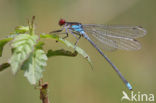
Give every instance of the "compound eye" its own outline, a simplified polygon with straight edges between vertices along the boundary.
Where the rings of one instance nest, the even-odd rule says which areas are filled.
[[[65,24],[66,23],[64,19],[60,19],[59,22],[60,27],[61,26]]]

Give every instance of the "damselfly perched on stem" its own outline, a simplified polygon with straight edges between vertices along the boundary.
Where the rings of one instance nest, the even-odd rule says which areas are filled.
[[[82,24],[78,22],[67,22],[63,19],[62,18],[59,22],[59,25],[62,26],[62,29],[50,32],[51,33],[58,33],[63,31],[64,29],[66,35],[64,38],[64,39],[68,37],[68,33],[72,34],[76,39],[75,46],[76,46],[80,38],[83,37],[88,40],[91,44],[106,60],[112,67],[124,83],[130,91],[131,89],[132,91],[132,87],[130,84],[122,75],[118,69],[110,60],[101,50],[102,49],[112,51],[117,49],[130,50],[137,50],[141,48],[141,47],[140,43],[135,39],[140,37],[144,37],[142,36],[146,35],[146,30],[143,28],[139,26],[127,26],[107,25],[88,24]]]

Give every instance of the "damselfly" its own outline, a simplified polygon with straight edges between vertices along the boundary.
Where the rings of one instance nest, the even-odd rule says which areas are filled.
[[[50,32],[51,33],[62,32],[64,29],[66,35],[64,38],[68,37],[68,33],[72,34],[76,39],[75,47],[76,46],[81,36],[88,40],[90,42],[92,46],[96,48],[96,49],[106,60],[112,67],[119,76],[124,83],[128,88],[130,90],[132,90],[132,86],[130,84],[122,75],[118,69],[108,58],[101,50],[102,49],[112,51],[117,49],[130,50],[137,50],[141,48],[141,47],[140,43],[135,39],[141,37],[142,37],[146,34],[146,30],[143,28],[139,26],[120,26],[114,25],[115,26],[107,25],[86,24],[82,24],[78,22],[67,22],[63,19],[62,18],[59,22],[59,26],[63,26],[62,29]]]

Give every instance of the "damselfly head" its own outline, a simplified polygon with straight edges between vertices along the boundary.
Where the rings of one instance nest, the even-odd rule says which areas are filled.
[[[60,19],[59,22],[60,27],[61,26],[65,24],[67,22],[63,19]]]

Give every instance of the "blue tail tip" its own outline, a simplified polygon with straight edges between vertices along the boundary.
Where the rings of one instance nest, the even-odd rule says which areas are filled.
[[[131,83],[127,83],[126,85],[130,91],[131,89],[132,91],[132,86],[129,84]]]

